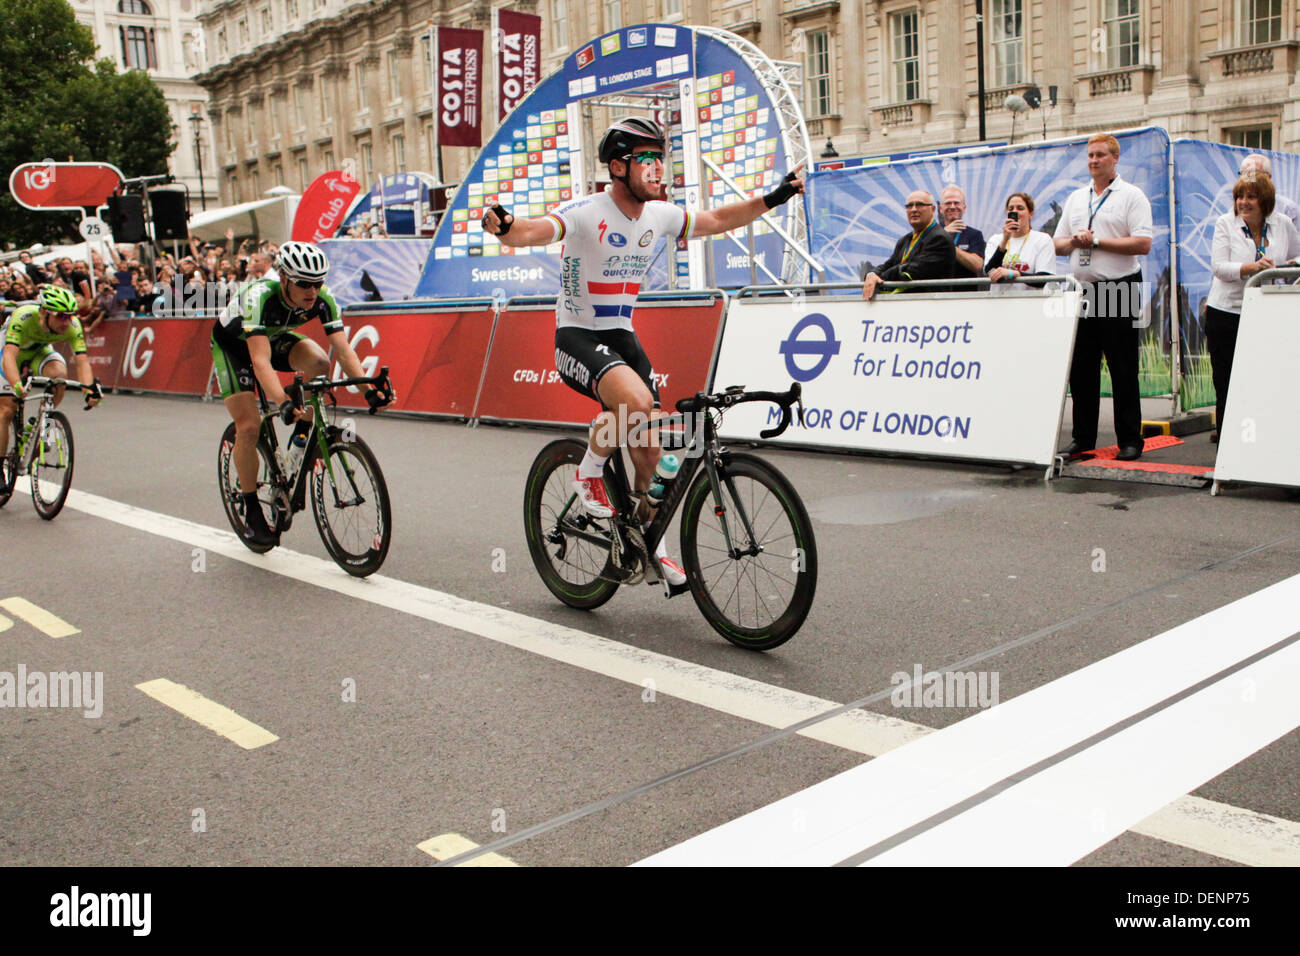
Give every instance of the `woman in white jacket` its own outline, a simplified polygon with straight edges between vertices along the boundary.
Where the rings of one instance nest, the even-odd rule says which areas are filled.
[[[1000,242],[996,244],[989,243],[986,256],[985,271],[993,284],[990,289],[995,293],[1000,292],[999,283],[1008,283],[1028,274],[1052,274],[1056,272],[1056,256],[1052,238],[1045,233],[1030,229],[1035,202],[1028,193],[1018,192],[1008,197],[1005,206],[1007,218],[1004,222]]]
[[[1224,428],[1224,414],[1246,280],[1260,271],[1288,263],[1300,256],[1300,235],[1290,219],[1274,210],[1275,192],[1270,176],[1251,173],[1235,182],[1233,190],[1234,211],[1221,215],[1215,224],[1212,247],[1213,280],[1208,298],[1204,325],[1216,394],[1216,427]],[[1211,438],[1217,441],[1217,430]]]

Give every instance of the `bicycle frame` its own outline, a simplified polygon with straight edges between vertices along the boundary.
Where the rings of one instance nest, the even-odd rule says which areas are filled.
[[[18,411],[11,427],[15,428],[19,446],[18,467],[20,473],[28,472],[38,449],[43,456],[44,451],[39,441],[35,442],[31,440],[33,435],[39,436],[42,432],[47,414],[54,407],[52,390],[46,389],[38,395],[28,394],[18,400]],[[25,423],[25,406],[27,401],[37,400],[38,406],[34,420],[29,428]]]

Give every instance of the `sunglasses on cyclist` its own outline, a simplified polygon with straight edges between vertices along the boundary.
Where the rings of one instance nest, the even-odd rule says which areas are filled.
[[[656,162],[661,162],[665,159],[662,151],[652,150],[644,150],[631,154],[630,159],[638,164],[650,165]]]
[[[323,281],[305,281],[294,279],[292,281],[294,285],[302,289],[307,290],[313,289],[317,290],[321,289],[324,283]]]

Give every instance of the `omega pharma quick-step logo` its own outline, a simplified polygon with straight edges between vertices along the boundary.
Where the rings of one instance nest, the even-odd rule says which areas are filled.
[[[832,357],[840,353],[841,343],[835,336],[832,323],[826,315],[821,313],[813,313],[804,317],[795,325],[790,334],[779,346],[778,351],[784,356],[787,371],[794,380],[802,383],[811,381],[824,372]],[[796,356],[816,356],[817,360],[807,369],[796,362]],[[807,330],[812,330],[806,337],[802,337]]]

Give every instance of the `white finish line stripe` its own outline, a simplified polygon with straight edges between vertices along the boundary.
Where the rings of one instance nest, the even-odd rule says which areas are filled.
[[[837,707],[837,703],[628,646],[570,628],[377,575],[363,580],[344,574],[331,562],[279,548],[261,557],[250,552],[231,533],[71,489],[67,507],[141,531],[206,549],[237,561],[371,603],[459,629],[640,687],[646,677],[655,680],[656,691],[774,728],[783,728]],[[1293,865],[1300,865],[1300,824],[1190,797],[1183,797],[1134,828],[1136,832],[1254,866],[1272,857],[1269,851],[1280,839],[1296,849]],[[802,736],[875,758],[936,733],[932,728],[868,711],[853,710],[800,731]]]
[[[869,865],[965,865],[1064,866],[1077,861],[1169,802],[1169,793],[1187,793],[1228,769],[1248,754],[1266,746],[1300,724],[1300,696],[1293,692],[1300,671],[1300,643],[1295,643],[1172,705],[868,861]],[[1280,847],[1276,861],[1285,862]]]
[[[187,687],[162,678],[135,685],[138,690],[196,722],[246,749],[254,749],[279,740],[277,736],[222,705],[212,701]]]
[[[860,766],[648,858],[644,863],[659,865],[833,865],[916,827],[1009,778],[1289,638],[1300,624],[1300,578],[1299,574]],[[1271,708],[1240,703],[1223,719],[1235,721],[1240,730],[1234,763],[1257,751],[1260,733],[1247,734],[1246,727],[1272,727]],[[1170,759],[1188,758],[1198,745],[1194,737],[1165,740]],[[1300,678],[1294,657],[1278,654],[1274,658],[1292,687]],[[1192,788],[1161,782],[1163,803],[1171,802]],[[1094,848],[1110,839],[1099,832]],[[996,854],[980,862],[998,863]],[[1102,804],[1105,814],[1119,810]]]

